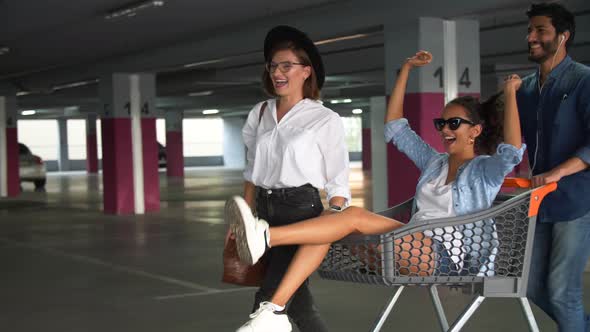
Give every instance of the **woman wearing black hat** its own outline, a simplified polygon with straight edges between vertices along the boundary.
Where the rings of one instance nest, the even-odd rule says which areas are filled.
[[[278,26],[269,31],[264,43],[265,71],[262,78],[265,91],[274,98],[257,104],[250,113],[243,129],[243,135],[247,150],[247,165],[244,175],[245,180],[244,197],[249,206],[255,209],[257,214],[274,226],[285,225],[320,215],[324,211],[318,188],[326,191],[331,210],[339,210],[345,208],[350,200],[350,191],[348,183],[349,167],[348,152],[345,143],[343,124],[338,114],[325,107],[318,100],[325,77],[321,56],[313,43],[303,32],[289,26]],[[253,311],[266,304],[276,289],[296,251],[298,246],[284,246],[270,249],[267,258],[268,268],[262,285],[256,294]],[[306,281],[297,291],[288,306],[288,315],[302,332],[328,331],[315,306]],[[237,331],[277,331],[277,326],[257,326],[247,323]],[[292,329],[285,315],[282,321],[287,331]],[[277,307],[275,311],[282,311],[286,308]]]

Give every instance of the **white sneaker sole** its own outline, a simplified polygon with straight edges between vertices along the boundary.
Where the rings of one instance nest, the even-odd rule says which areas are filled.
[[[225,218],[229,221],[231,230],[235,237],[237,250],[238,255],[241,261],[252,266],[254,264],[250,250],[248,245],[246,227],[244,217],[245,215],[252,214],[250,208],[243,198],[238,196],[235,196],[226,202],[225,209]]]

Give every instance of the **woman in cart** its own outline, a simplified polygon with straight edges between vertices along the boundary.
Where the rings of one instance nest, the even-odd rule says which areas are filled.
[[[435,128],[440,134],[446,153],[439,153],[421,139],[409,126],[407,119],[403,118],[403,102],[409,73],[412,68],[426,65],[432,61],[431,53],[421,51],[406,60],[401,69],[390,99],[385,120],[385,140],[390,141],[411,159],[421,172],[415,195],[417,211],[410,222],[429,219],[466,215],[489,208],[500,189],[505,177],[521,161],[525,147],[522,143],[516,97],[521,81],[517,75],[507,76],[503,89],[505,104],[503,121],[498,121],[499,115],[496,105],[500,94],[483,103],[472,97],[460,97],[451,101],[444,107],[440,118],[433,119]],[[235,236],[240,257],[244,262],[254,264],[270,247],[298,244],[299,248],[280,284],[269,302],[263,302],[238,331],[243,332],[291,332],[291,325],[283,309],[299,286],[318,268],[333,242],[353,233],[371,235],[387,233],[403,226],[401,222],[378,215],[357,207],[350,207],[339,213],[334,213],[279,227],[269,227],[266,221],[254,217],[248,206],[241,197],[235,197],[226,203],[226,217]],[[402,257],[413,264],[405,269],[408,274],[419,271],[422,275],[432,273],[435,267],[431,256],[438,252],[444,257],[450,256],[445,247],[445,239],[428,234],[416,233],[405,243],[410,249],[398,248],[402,243],[396,242],[396,253],[403,252],[410,257]],[[415,252],[411,247],[421,248]]]

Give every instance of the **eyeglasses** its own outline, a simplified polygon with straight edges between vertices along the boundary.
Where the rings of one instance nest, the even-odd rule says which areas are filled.
[[[287,61],[283,61],[285,62],[274,63],[276,62],[270,62],[266,63],[265,67],[268,72],[270,73],[274,73],[277,68],[281,71],[279,72],[285,73],[289,72],[293,67],[295,65],[307,66],[308,65],[302,63],[298,63]]]
[[[468,120],[458,117],[453,117],[448,119],[438,118],[433,119],[434,127],[435,125],[436,130],[441,131],[442,131],[445,125],[448,124],[450,130],[457,130],[460,126],[460,125],[464,123],[472,125],[476,125],[474,123]]]

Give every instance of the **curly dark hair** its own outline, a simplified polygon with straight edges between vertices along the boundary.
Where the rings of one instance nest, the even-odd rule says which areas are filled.
[[[576,27],[574,14],[572,13],[560,3],[550,2],[548,3],[535,3],[530,6],[526,13],[529,19],[536,16],[546,16],[550,18],[557,34],[559,34],[569,30],[570,36],[566,44],[566,49],[570,47],[574,40]]]
[[[500,92],[492,96],[482,103],[479,99],[471,96],[464,96],[456,98],[446,105],[457,105],[463,107],[466,111],[468,119],[476,124],[482,125],[482,132],[475,140],[475,150],[477,154],[492,154],[496,152],[497,147],[503,140],[503,130],[504,106],[503,93]]]

